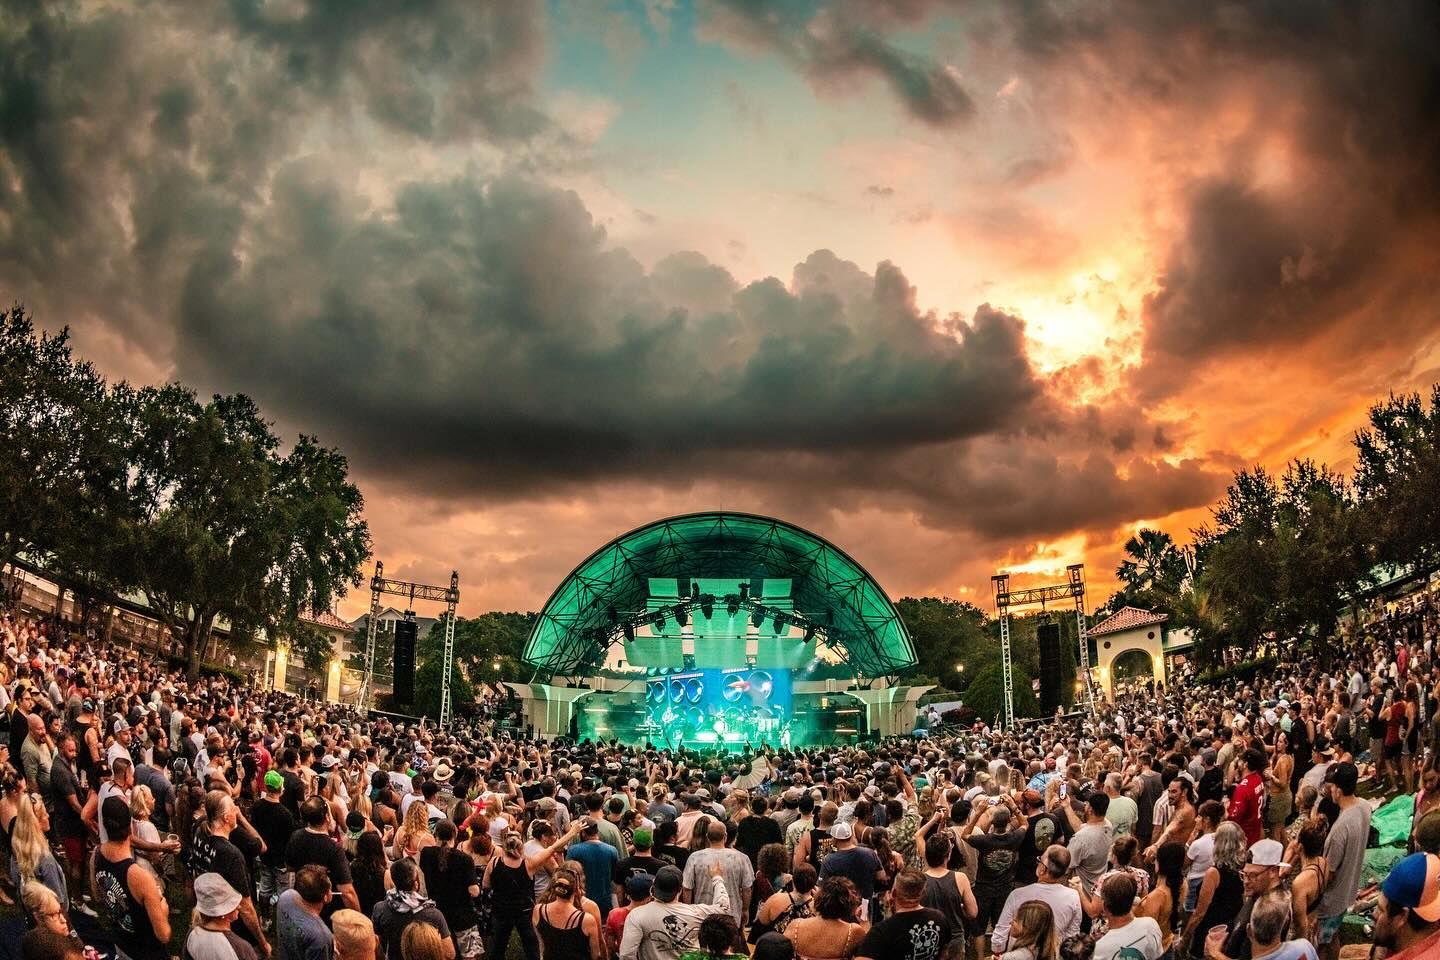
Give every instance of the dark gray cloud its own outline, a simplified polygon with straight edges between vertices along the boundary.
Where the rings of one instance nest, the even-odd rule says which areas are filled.
[[[750,50],[779,55],[821,89],[852,86],[857,79],[880,79],[911,116],[933,127],[948,127],[964,122],[975,113],[975,103],[954,68],[902,48],[887,37],[883,27],[893,21],[891,14],[908,16],[907,4],[897,4],[895,11],[872,10],[865,4],[806,5],[755,0],[701,0],[698,8],[702,35]]]
[[[602,476],[679,472],[764,450],[890,450],[1000,430],[1043,392],[1025,357],[1020,320],[986,308],[944,326],[915,307],[914,292],[897,267],[884,262],[873,275],[822,250],[798,266],[790,285],[771,278],[742,287],[723,269],[692,252],[672,255],[647,272],[627,252],[609,245],[576,196],[522,179],[408,185],[397,196],[394,216],[367,215],[332,182],[298,165],[277,176],[270,216],[252,225],[258,255],[245,264],[226,251],[196,261],[181,301],[183,371],[199,380],[256,391],[290,416],[303,416],[377,467],[401,449],[414,470],[447,485],[473,484],[502,495]]]

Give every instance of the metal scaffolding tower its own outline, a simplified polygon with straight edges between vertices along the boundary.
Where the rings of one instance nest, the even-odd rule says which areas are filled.
[[[381,596],[387,594],[408,597],[407,611],[413,611],[416,599],[446,603],[440,720],[441,727],[448,724],[451,714],[451,685],[455,623],[459,596],[458,572],[452,572],[449,588],[384,578],[383,563],[377,560],[375,573],[371,580],[372,600],[368,619],[364,678],[358,703],[363,712],[372,706],[375,649]]]
[[[1083,564],[1072,564],[1067,567],[1067,583],[1010,591],[1009,586],[1009,574],[999,574],[991,577],[995,606],[1000,623],[1005,704],[1005,724],[1008,729],[1014,721],[1012,678],[1012,657],[1009,624],[1010,608],[1038,605],[1044,610],[1049,603],[1070,599],[1074,602],[1079,648],[1078,662],[1082,685],[1080,703],[1087,712],[1093,714],[1095,707],[1094,683],[1090,665],[1088,628],[1084,603],[1085,591]]]

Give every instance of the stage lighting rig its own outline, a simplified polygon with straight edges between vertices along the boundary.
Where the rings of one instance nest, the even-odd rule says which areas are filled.
[[[740,598],[734,595],[731,595],[726,598],[726,609],[730,617],[735,617],[739,612],[741,604]]]
[[[753,609],[750,618],[751,625],[758,629],[764,622],[766,615],[765,608],[757,604]]]
[[[700,596],[699,601],[700,608],[703,616],[708,620],[713,617],[715,597],[710,594],[705,594]]]

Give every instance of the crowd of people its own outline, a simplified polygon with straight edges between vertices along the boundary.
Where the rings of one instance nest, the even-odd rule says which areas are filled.
[[[0,675],[0,894],[25,914],[24,960],[118,957],[124,960],[473,960],[516,952],[530,960],[715,960],[752,955],[760,960],[1115,960],[1336,960],[1346,914],[1368,911],[1369,948],[1394,960],[1440,957],[1440,777],[1436,766],[1440,672],[1432,629],[1362,633],[1226,687],[1190,683],[1102,705],[1087,719],[834,746],[728,755],[620,744],[528,739],[462,720],[443,730],[206,676],[192,683],[158,659],[52,633],[49,624],[5,615]],[[1416,793],[1409,852],[1373,891],[1362,887],[1374,795]]]

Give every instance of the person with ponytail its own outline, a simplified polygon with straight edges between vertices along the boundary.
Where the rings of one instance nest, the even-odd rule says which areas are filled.
[[[552,856],[561,850],[580,833],[581,821],[575,821],[564,835],[543,849],[529,856],[525,855],[523,834],[515,830],[506,830],[500,837],[500,855],[489,861],[483,881],[485,888],[491,891],[493,919],[492,957],[504,958],[512,932],[518,933],[526,960],[540,960],[540,945],[531,913],[535,903],[535,875],[544,871]]]
[[[478,929],[479,921],[473,902],[481,893],[475,863],[465,852],[455,849],[459,831],[451,820],[441,820],[436,823],[435,834],[436,844],[426,847],[420,851],[419,866],[425,878],[425,885],[445,919],[455,943],[457,960],[473,960],[483,954],[483,941]]]

